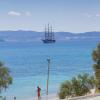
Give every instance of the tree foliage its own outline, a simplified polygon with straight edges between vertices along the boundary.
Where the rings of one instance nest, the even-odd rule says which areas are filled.
[[[93,66],[95,73],[96,80],[97,86],[97,90],[99,90],[100,92],[100,42],[97,47],[93,52],[92,54],[93,58],[93,59],[95,63]]]
[[[88,74],[81,74],[83,75],[79,74],[77,77],[73,77],[71,80],[67,81],[66,80],[63,84],[62,82],[59,93],[59,96],[62,100],[63,99],[67,96],[67,97],[74,96],[81,96],[86,94],[90,92],[90,89],[94,88],[95,84],[95,81],[93,76],[89,76]]]
[[[1,93],[3,89],[7,89],[10,84],[12,84],[12,77],[11,77],[9,69],[6,67],[4,65],[1,61],[0,64],[0,91]]]

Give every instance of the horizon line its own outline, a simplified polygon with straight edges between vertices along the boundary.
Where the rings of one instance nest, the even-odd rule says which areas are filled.
[[[64,33],[68,32],[66,33],[72,33],[77,34],[82,33],[95,32],[100,32],[100,31],[89,31],[79,32],[75,32],[63,31],[54,31],[55,33],[60,32],[66,32]],[[0,32],[3,31],[14,31],[12,32],[16,31],[14,32],[19,31],[26,31],[39,32],[46,32],[44,31],[40,31],[28,30],[18,29],[20,30],[0,30]]]

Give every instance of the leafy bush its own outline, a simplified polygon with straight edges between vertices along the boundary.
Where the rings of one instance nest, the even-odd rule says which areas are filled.
[[[8,88],[9,85],[12,84],[12,77],[10,75],[9,69],[6,67],[4,65],[1,61],[0,64],[0,92],[2,92],[2,90]]]
[[[77,96],[81,96],[86,94],[90,92],[90,89],[94,88],[95,84],[95,81],[93,76],[89,76],[88,74],[84,74],[82,75],[78,75],[77,77],[73,77],[71,80],[63,82],[60,87],[59,96],[60,99],[64,99],[67,95],[67,97]]]
[[[70,81],[64,81],[66,82],[62,83],[59,94],[60,99],[63,99],[67,96],[65,95],[70,96],[71,95],[72,89],[72,85]]]
[[[93,66],[95,73],[96,80],[96,84],[97,92],[100,92],[100,43],[99,43],[96,49],[93,51],[92,56],[95,63]]]

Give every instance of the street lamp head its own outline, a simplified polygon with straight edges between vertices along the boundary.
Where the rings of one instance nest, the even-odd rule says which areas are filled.
[[[47,59],[48,62],[50,62],[50,59]]]

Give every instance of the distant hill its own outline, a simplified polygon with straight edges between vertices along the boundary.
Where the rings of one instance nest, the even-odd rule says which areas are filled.
[[[17,31],[0,31],[0,42],[5,42],[3,41],[8,42],[28,42],[41,41],[44,37],[44,32],[29,31],[24,31],[21,30]],[[63,32],[55,32],[55,36],[56,40],[61,41],[73,39],[100,39],[100,32],[92,32],[78,33]]]
[[[96,31],[92,32],[88,32],[82,33],[77,33],[63,32],[56,32],[56,38],[58,38],[60,40],[64,40],[77,39],[100,39],[100,32],[94,32]]]

